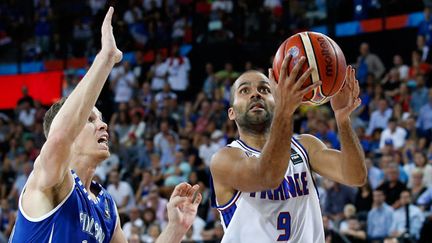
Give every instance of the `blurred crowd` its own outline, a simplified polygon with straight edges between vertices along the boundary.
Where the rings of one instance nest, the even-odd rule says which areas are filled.
[[[254,29],[266,25],[266,31],[283,35],[282,29],[286,28],[293,32],[325,17],[326,10],[316,10],[325,5],[326,1],[242,1],[217,0],[213,1],[169,1],[142,0],[138,1],[117,1],[115,27],[116,39],[121,50],[129,51],[143,50],[150,48],[170,47],[170,54],[156,53],[155,60],[149,65],[140,62],[141,56],[137,51],[136,63],[123,62],[115,66],[107,80],[106,90],[96,106],[110,104],[104,118],[109,127],[111,156],[100,165],[94,179],[107,188],[116,202],[128,242],[153,242],[167,223],[166,204],[173,187],[183,181],[199,185],[203,198],[195,221],[183,242],[220,242],[223,232],[218,213],[209,203],[209,165],[212,154],[238,137],[235,123],[227,118],[231,84],[242,72],[252,69],[264,70],[268,67],[259,67],[247,61],[241,69],[228,62],[219,70],[211,61],[205,64],[204,70],[195,70],[188,56],[181,54],[178,47],[183,44],[235,41],[252,41],[263,36]],[[358,60],[348,60],[355,66],[360,84],[362,104],[352,116],[352,124],[365,151],[368,171],[368,183],[360,188],[347,187],[316,175],[327,242],[432,242],[432,57],[429,51],[432,46],[432,21],[429,8],[424,8],[425,19],[420,25],[417,35],[412,37],[418,45],[409,56],[401,56],[394,47],[393,63],[385,63],[372,51],[382,47],[366,43],[360,44]],[[35,59],[65,54],[74,56],[91,55],[97,51],[99,27],[93,25],[105,10],[105,0],[74,1],[34,0],[34,8],[12,8],[21,5],[16,1],[10,0],[0,4],[0,26],[0,45],[20,41],[36,48],[26,48],[26,58]],[[5,242],[13,227],[19,196],[32,169],[32,165],[45,140],[42,123],[46,108],[30,96],[27,89],[23,87],[22,96],[13,112],[0,112],[0,242]],[[295,114],[294,133],[308,133],[317,136],[330,148],[340,149],[337,127],[329,104],[317,107],[302,106]],[[63,95],[67,97],[83,76],[82,70],[66,70]],[[192,94],[187,91],[191,88],[190,71],[206,73],[202,80],[193,80],[193,84],[199,91]],[[298,11],[298,18],[287,26],[283,24],[287,5],[291,6],[289,16]],[[59,28],[59,21],[72,16],[81,16],[69,19],[70,29]],[[31,22],[38,31],[33,34],[21,30]],[[63,17],[55,13],[59,9],[68,9]]]

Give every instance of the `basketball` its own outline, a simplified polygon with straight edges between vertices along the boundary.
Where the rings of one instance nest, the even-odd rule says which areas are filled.
[[[291,54],[292,58],[289,64],[289,72],[298,61],[301,56],[305,56],[307,59],[303,69],[299,72],[299,76],[311,66],[314,70],[308,80],[304,82],[303,89],[314,82],[321,80],[323,84],[304,96],[303,100],[303,104],[308,105],[320,105],[325,103],[341,89],[344,83],[345,77],[346,64],[345,57],[340,47],[330,38],[323,34],[315,32],[300,32],[286,39],[279,47],[273,61],[273,68],[276,81],[278,81],[279,75],[283,60],[286,55]]]

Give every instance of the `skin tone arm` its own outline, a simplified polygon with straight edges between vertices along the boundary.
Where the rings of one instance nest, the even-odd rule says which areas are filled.
[[[71,94],[52,122],[49,134],[47,140],[42,149],[40,155],[35,162],[34,169],[34,176],[39,179],[30,181],[29,188],[34,188],[40,190],[51,188],[63,182],[66,173],[69,169],[69,158],[73,142],[85,125],[89,117],[104,84],[114,64],[120,61],[122,57],[122,53],[117,49],[112,30],[111,21],[114,9],[111,7],[106,15],[101,29],[102,35],[102,48],[100,52],[96,57],[91,67],[84,77]]]
[[[290,74],[288,74],[288,67],[291,57],[287,55],[282,64],[281,73],[279,79],[279,83],[276,83],[273,74],[273,70],[269,70],[271,90],[275,101],[274,116],[267,141],[264,146],[260,157],[247,156],[244,152],[236,148],[223,148],[213,156],[212,161],[210,166],[216,189],[221,188],[231,188],[246,192],[250,192],[264,190],[278,187],[284,177],[288,164],[290,153],[291,139],[293,132],[293,114],[300,104],[304,95],[319,85],[320,82],[315,83],[303,89],[301,88],[306,79],[310,76],[312,69],[308,69],[299,79],[296,79],[300,69],[304,64],[306,59],[303,56],[295,66]],[[259,85],[256,90],[251,91],[248,99],[253,98],[252,96],[267,96],[267,100],[271,98],[271,94],[267,93],[261,93],[261,89]],[[217,198],[221,198],[219,192]],[[226,198],[225,199],[231,197],[227,195]]]
[[[306,134],[299,136],[299,140],[305,147],[308,152],[312,169],[321,175],[343,184],[353,186],[361,186],[367,181],[367,173],[364,152],[358,139],[351,125],[350,115],[361,103],[359,96],[359,86],[358,82],[355,78],[355,71],[350,65],[347,69],[345,85],[339,93],[331,99],[331,105],[334,112],[341,142],[341,150],[328,149],[326,145],[314,136]]]
[[[182,183],[176,186],[167,205],[168,217],[168,225],[157,239],[156,243],[180,243],[186,233],[189,229],[193,223],[197,212],[198,207],[201,201],[202,197],[200,193],[198,193],[199,186],[197,185],[192,186],[187,183]]]

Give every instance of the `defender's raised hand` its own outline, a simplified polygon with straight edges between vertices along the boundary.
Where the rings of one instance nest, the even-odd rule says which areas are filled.
[[[101,52],[107,54],[114,63],[117,63],[121,61],[122,57],[122,52],[117,48],[115,40],[113,33],[112,22],[112,17],[114,12],[114,8],[110,7],[105,17],[102,25],[101,32],[102,37],[101,38],[102,48]]]
[[[358,81],[355,77],[355,70],[352,66],[348,66],[346,70],[345,84],[342,88],[336,95],[331,98],[331,105],[333,110],[335,114],[335,118],[340,121],[344,119],[348,119],[351,114],[357,107],[361,105],[361,100],[359,97],[360,90]]]
[[[276,104],[275,108],[279,108],[288,112],[288,114],[293,114],[300,105],[304,96],[311,91],[320,85],[321,85],[321,81],[313,83],[305,88],[302,88],[303,84],[310,76],[314,68],[309,68],[298,78],[298,74],[305,63],[306,59],[305,57],[301,57],[298,62],[293,68],[291,72],[289,72],[289,64],[292,59],[292,55],[287,55],[284,59],[281,68],[279,77],[278,81],[280,82],[276,83],[273,70],[269,68],[269,75],[270,83],[272,87],[272,91]]]

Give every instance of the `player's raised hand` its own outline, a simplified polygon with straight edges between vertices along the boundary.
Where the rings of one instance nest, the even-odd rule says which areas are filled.
[[[112,22],[112,18],[114,10],[114,8],[110,7],[104,19],[101,30],[101,38],[102,48],[101,52],[106,54],[116,63],[120,62],[122,58],[122,52],[117,48],[115,40],[113,33]]]
[[[291,55],[285,56],[281,66],[279,78],[278,79],[280,82],[276,83],[273,70],[269,68],[269,77],[273,95],[276,103],[275,109],[279,108],[283,110],[288,112],[288,114],[293,114],[300,105],[304,96],[311,91],[320,85],[321,85],[321,81],[312,84],[304,88],[301,87],[304,83],[310,76],[313,70],[312,68],[308,68],[300,77],[297,76],[305,63],[306,58],[302,56],[289,73],[289,64],[292,59]]]
[[[331,98],[331,105],[333,110],[335,114],[335,118],[340,121],[344,119],[348,119],[351,114],[357,107],[361,105],[361,100],[359,97],[360,90],[358,81],[355,77],[355,69],[349,65],[346,70],[345,82],[343,87],[336,95]]]
[[[197,211],[197,209],[201,201],[202,197],[198,191],[199,187],[198,185],[191,186],[190,184],[186,183],[182,183],[176,186],[167,205],[169,224],[173,225],[179,230],[185,232],[190,228],[194,221]]]

